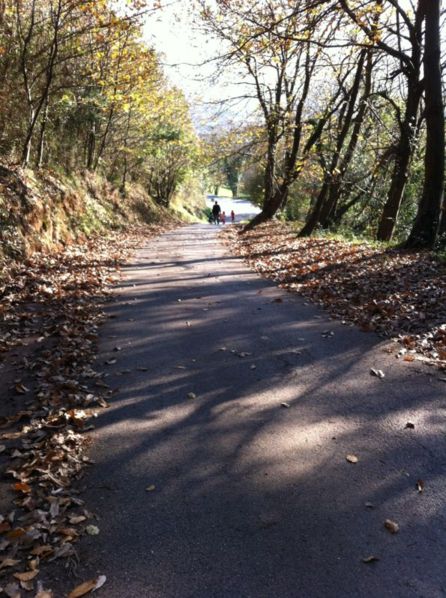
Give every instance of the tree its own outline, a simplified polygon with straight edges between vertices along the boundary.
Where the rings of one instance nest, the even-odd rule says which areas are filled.
[[[318,69],[324,58],[323,47],[334,34],[337,22],[333,19],[323,20],[327,15],[315,3],[308,0],[300,0],[295,7],[284,1],[279,2],[271,0],[253,7],[251,2],[219,0],[214,8],[201,0],[202,15],[208,31],[225,42],[229,48],[223,59],[227,66],[241,65],[250,79],[263,120],[264,134],[266,142],[266,165],[264,175],[264,198],[262,212],[250,222],[248,229],[271,217],[286,204],[289,187],[297,178],[314,145],[321,134],[329,114],[325,109],[318,118],[310,118],[308,102],[311,86],[317,79]],[[336,91],[328,104],[332,108]],[[298,38],[303,41],[299,44],[292,41]],[[308,43],[311,37],[317,44]]]
[[[374,0],[368,3],[368,12],[372,14],[381,13],[390,7],[390,14],[387,10],[388,20],[384,25],[374,28],[368,25],[362,16],[366,10],[363,3],[356,9],[352,8],[349,0],[341,0],[341,6],[354,23],[360,28],[375,47],[397,61],[397,66],[390,76],[394,79],[400,75],[404,76],[406,93],[403,111],[386,90],[382,90],[382,96],[388,99],[389,103],[395,111],[399,128],[399,136],[394,148],[394,168],[390,186],[380,221],[377,234],[378,240],[389,241],[393,235],[409,174],[410,164],[416,142],[422,86],[420,78],[422,59],[422,28],[423,14],[419,3],[412,18],[396,0]],[[385,37],[386,32],[392,36],[390,40]]]
[[[444,172],[445,148],[444,111],[442,93],[441,61],[440,18],[440,0],[420,0],[420,9],[425,19],[424,80],[425,100],[426,136],[425,161],[425,176],[423,192],[420,201],[416,218],[406,246],[412,248],[431,248],[435,246],[440,226],[444,201]]]
[[[324,179],[318,196],[304,226],[300,232],[300,236],[310,235],[318,225],[327,228],[335,217],[341,194],[343,180],[354,154],[358,141],[360,132],[366,113],[367,103],[371,90],[371,85],[373,65],[373,54],[371,49],[361,49],[359,56],[355,53],[347,58],[346,69],[351,71],[352,63],[356,63],[356,67],[350,88],[346,89],[344,83],[340,88],[344,88],[344,100],[340,110],[334,114],[337,123],[333,151],[329,163],[321,156],[322,165],[324,170]],[[358,103],[362,81],[365,86],[362,95]]]

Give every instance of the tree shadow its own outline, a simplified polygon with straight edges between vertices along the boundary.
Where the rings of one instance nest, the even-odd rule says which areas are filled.
[[[249,234],[249,260],[257,260],[256,267],[261,273],[292,290],[310,297],[328,309],[334,316],[352,320],[361,327],[388,335],[409,334],[421,334],[426,340],[426,346],[432,346],[431,353],[446,349],[446,332],[437,332],[436,328],[444,324],[446,316],[446,265],[439,262],[428,252],[419,253],[391,248],[380,250],[361,245],[347,246],[336,241],[324,239],[298,239],[292,232],[282,233],[279,229],[279,241],[275,240],[273,228],[267,227],[257,231],[256,235]]]
[[[96,464],[86,479],[86,503],[99,514],[100,535],[81,541],[81,556],[92,576],[99,571],[108,576],[108,596],[268,597],[273,596],[440,596],[444,592],[445,520],[442,497],[445,490],[445,410],[441,383],[415,368],[386,354],[381,339],[329,320],[325,313],[244,270],[238,261],[216,259],[213,232],[204,232],[172,269],[168,256],[184,247],[182,234],[166,235],[148,247],[127,271],[128,281],[137,286],[122,288],[107,309],[112,317],[102,332],[100,363],[116,357],[114,366],[101,365],[107,382],[115,392],[110,406],[97,417],[94,456]],[[138,267],[147,261],[147,250],[157,256],[160,277],[148,276]],[[383,526],[387,517],[400,523],[400,532],[392,536]],[[370,375],[371,366],[385,370],[383,381]],[[373,554],[381,561],[367,565],[361,560]],[[424,479],[426,491],[418,494],[416,480]],[[347,463],[346,454],[358,455],[358,464]],[[195,266],[183,274],[182,259]],[[415,429],[405,429],[407,421],[414,422]]]

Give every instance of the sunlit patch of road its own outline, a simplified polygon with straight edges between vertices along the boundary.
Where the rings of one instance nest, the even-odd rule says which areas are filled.
[[[211,208],[215,201],[218,201],[222,211],[226,213],[226,223],[231,221],[230,215],[232,210],[235,212],[235,221],[240,222],[245,220],[249,220],[261,211],[260,208],[252,203],[248,199],[222,197],[211,195],[207,195],[206,202],[207,207]]]

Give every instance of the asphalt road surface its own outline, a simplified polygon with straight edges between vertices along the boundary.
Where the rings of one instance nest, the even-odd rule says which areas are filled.
[[[444,597],[446,593],[446,522],[445,518],[446,408],[444,374],[423,365],[399,361],[385,350],[390,343],[330,319],[325,312],[259,278],[217,240],[218,226],[191,225],[161,236],[141,250],[125,270],[125,277],[108,309],[111,317],[103,328],[99,364],[116,357],[116,365],[101,365],[116,392],[110,407],[97,418],[92,447],[93,466],[86,480],[86,505],[98,515],[99,535],[84,538],[80,544],[82,580],[99,573],[108,576],[105,586],[94,595],[110,598],[235,598]],[[387,518],[400,525],[395,535],[383,526]],[[370,375],[371,367],[384,371],[384,380]],[[417,480],[424,480],[424,492],[417,492]],[[358,463],[347,462],[346,455],[356,455]],[[363,563],[372,556],[380,560]]]

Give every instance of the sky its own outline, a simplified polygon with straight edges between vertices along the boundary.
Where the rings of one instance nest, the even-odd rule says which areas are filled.
[[[163,9],[147,17],[144,26],[144,38],[160,52],[165,72],[173,84],[184,91],[191,106],[192,115],[197,128],[206,129],[215,118],[217,127],[221,122],[230,122],[238,117],[240,110],[221,106],[221,101],[239,94],[240,88],[232,84],[233,76],[220,80],[216,83],[211,81],[217,67],[212,60],[221,50],[221,43],[214,40],[200,31],[194,22],[190,10],[191,2],[187,0],[165,0]]]

